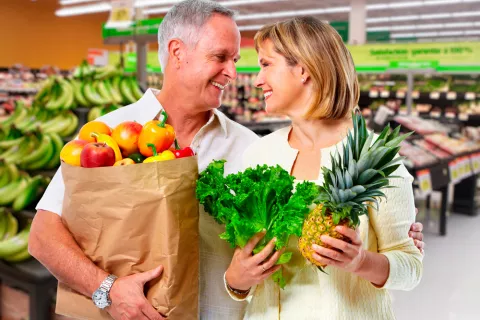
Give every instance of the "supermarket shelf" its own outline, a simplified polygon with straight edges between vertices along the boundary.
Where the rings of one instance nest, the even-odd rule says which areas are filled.
[[[480,94],[472,92],[423,92],[413,91],[412,96],[413,100],[423,100],[421,101],[432,100],[465,101],[480,99]],[[406,99],[407,94],[403,91],[396,91],[374,90],[368,91],[361,91],[361,98],[382,99]]]
[[[38,91],[38,89],[34,88],[0,88],[0,93],[20,94],[36,94]]]

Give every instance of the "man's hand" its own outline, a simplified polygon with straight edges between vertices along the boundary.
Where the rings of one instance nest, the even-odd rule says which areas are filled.
[[[423,241],[423,232],[422,234],[423,228],[423,224],[419,222],[416,222],[411,225],[409,232],[409,236],[414,240],[415,245],[420,251],[423,255],[424,251],[425,244]],[[416,215],[418,214],[418,210],[416,207]]]
[[[132,320],[143,319],[155,320],[166,319],[155,310],[145,297],[144,292],[144,285],[148,282],[160,276],[163,271],[163,266],[156,267],[157,268],[141,273],[119,278],[115,281],[110,291],[110,297],[113,304],[105,310],[116,320]]]

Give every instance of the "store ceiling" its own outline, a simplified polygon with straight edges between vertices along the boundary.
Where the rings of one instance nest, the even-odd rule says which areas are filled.
[[[480,0],[426,0],[422,1],[408,0],[367,0],[367,31],[390,31],[392,39],[410,37],[415,37],[421,40],[440,40],[448,38],[458,39],[467,38],[480,38]],[[313,15],[325,21],[348,21],[350,12],[350,0],[215,0],[225,4],[233,3],[230,7],[238,12],[238,24],[242,31],[255,30],[263,24],[281,20],[298,15]],[[167,9],[176,1],[137,0],[137,4],[143,2],[143,10],[150,16],[162,16]],[[64,7],[96,5],[108,3],[110,1],[80,0],[60,0],[60,4],[78,2]]]

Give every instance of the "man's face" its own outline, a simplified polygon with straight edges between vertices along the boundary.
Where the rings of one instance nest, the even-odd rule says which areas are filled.
[[[226,86],[237,77],[235,63],[239,60],[240,40],[240,33],[236,24],[233,19],[219,14],[214,14],[204,26],[199,37],[198,43],[187,52],[185,61],[179,70],[182,82],[181,85],[188,91],[184,91],[189,98],[195,99],[200,110],[197,111],[206,111],[220,106],[223,92]]]

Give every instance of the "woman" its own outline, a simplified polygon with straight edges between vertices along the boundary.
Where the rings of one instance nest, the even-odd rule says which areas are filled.
[[[251,296],[245,319],[395,319],[387,289],[411,290],[419,283],[422,272],[422,255],[408,236],[408,231],[415,218],[415,212],[412,185],[413,179],[403,165],[393,174],[402,178],[391,180],[390,184],[398,188],[384,190],[388,200],[381,202],[379,210],[361,218],[361,222],[357,230],[341,227],[336,230],[351,240],[351,244],[323,236],[321,240],[339,251],[314,246],[316,261],[327,265],[325,274],[314,267],[301,255],[297,247],[298,238],[292,237],[287,250],[294,252],[292,259],[284,268],[283,272],[288,280],[286,288],[282,291],[269,276],[281,267],[274,265],[281,252],[273,253],[274,240],[260,253],[253,255],[252,250],[264,234],[258,234],[241,250],[237,250],[225,275],[226,287],[233,299],[241,300]],[[244,166],[254,166],[258,164],[280,165],[299,180],[310,180],[322,184],[321,166],[331,167],[329,153],[339,146],[352,126],[351,113],[359,98],[358,82],[352,59],[341,38],[332,27],[314,18],[304,17],[266,26],[257,33],[255,40],[261,69],[255,84],[264,90],[267,113],[286,115],[292,120],[292,126],[278,131],[261,139],[247,150],[244,156]]]

